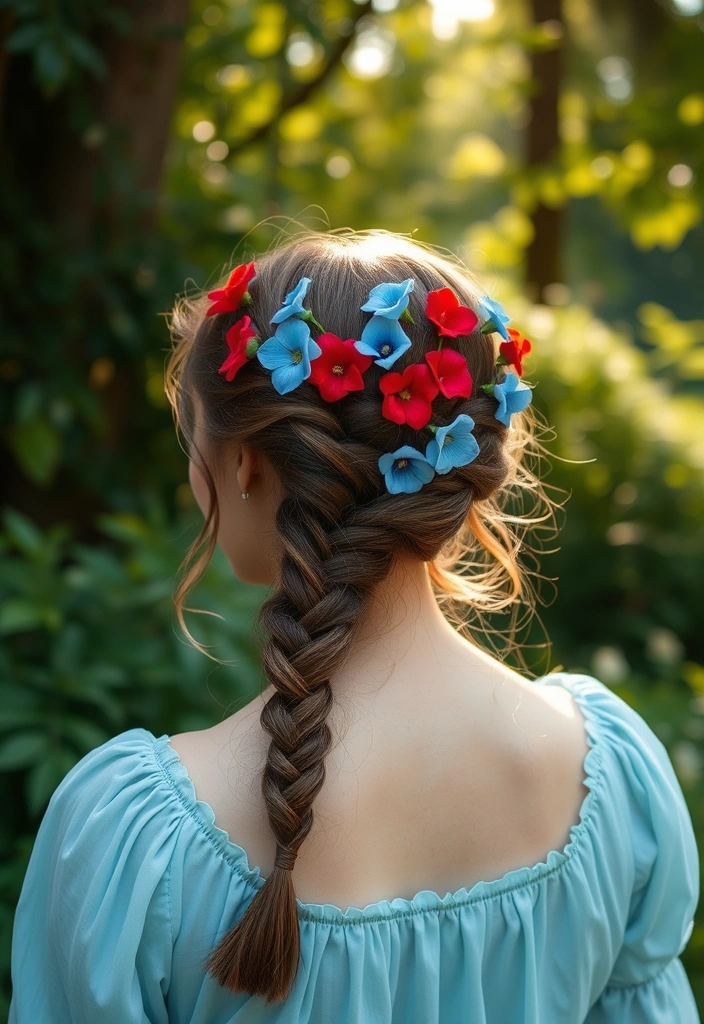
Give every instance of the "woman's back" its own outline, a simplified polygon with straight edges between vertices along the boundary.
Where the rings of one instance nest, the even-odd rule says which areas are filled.
[[[688,941],[699,896],[699,857],[687,806],[664,747],[638,714],[595,678],[571,673],[555,673],[524,686],[569,691],[579,709],[590,743],[583,767],[588,791],[566,844],[530,860],[484,879],[469,878],[454,889],[454,861],[444,853],[447,840],[455,853],[463,848],[448,826],[436,842],[407,816],[409,864],[417,866],[412,847],[422,848],[430,869],[443,865],[430,880],[443,883],[436,889],[424,887],[399,895],[398,880],[406,870],[401,846],[393,847],[399,870],[386,873],[367,852],[358,878],[345,859],[342,877],[359,906],[347,906],[347,894],[334,883],[332,858],[323,860],[322,875],[341,903],[295,901],[300,931],[300,959],[293,989],[284,1002],[267,1004],[261,996],[229,992],[203,970],[211,943],[246,912],[266,878],[238,836],[224,832],[167,737],[134,728],[97,747],[71,770],[53,796],[39,830],[17,911],[13,941],[13,995],[9,1023],[71,1024],[98,1020],[103,1024],[370,1024],[699,1024],[699,1015],[679,956]],[[471,821],[485,780],[474,779],[465,800],[456,788],[458,833]],[[386,892],[372,903],[364,872],[369,866]],[[471,875],[480,866],[469,841],[466,861]],[[394,790],[388,790],[389,814],[398,822]],[[511,828],[487,814],[501,836]]]
[[[583,766],[588,749],[582,715],[565,689],[535,686],[512,671],[483,662],[470,646],[457,638],[466,650],[443,649],[433,675],[428,668],[422,687],[407,679],[387,679],[379,692],[354,696],[355,718],[348,722],[350,701],[336,705],[328,720],[336,739],[326,761],[326,780],[316,800],[315,823],[296,860],[293,877],[297,895],[301,901],[359,907],[396,896],[411,897],[424,888],[444,893],[545,858],[549,850],[564,848],[586,795]],[[260,781],[269,741],[258,720],[267,693],[211,729],[172,736],[170,740],[195,787],[196,794],[213,808],[216,823],[239,843],[267,878],[273,867],[276,846],[267,824]]]

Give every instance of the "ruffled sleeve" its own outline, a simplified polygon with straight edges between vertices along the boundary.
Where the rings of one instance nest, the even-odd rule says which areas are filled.
[[[24,880],[13,926],[11,965],[13,991],[8,1024],[147,1024],[168,1024],[165,998],[170,979],[173,941],[169,901],[170,860],[182,821],[157,762],[149,756],[149,733],[135,728],[119,735],[88,753],[71,769],[53,794],[40,825]]]
[[[622,941],[607,984],[588,1015],[585,1024],[694,1024],[701,1023],[688,977],[679,957],[692,934],[694,914],[699,900],[699,855],[691,817],[667,750],[645,720],[617,695],[610,693],[609,725],[627,796],[628,858],[632,858],[630,876],[633,880]]]

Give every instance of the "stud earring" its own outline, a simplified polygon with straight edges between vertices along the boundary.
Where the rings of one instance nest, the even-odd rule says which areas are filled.
[[[244,499],[248,499],[249,497],[249,492],[243,492],[242,494],[242,498]]]

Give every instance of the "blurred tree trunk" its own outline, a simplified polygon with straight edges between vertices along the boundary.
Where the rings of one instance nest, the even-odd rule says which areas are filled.
[[[70,310],[61,323],[62,357],[89,377],[95,350],[92,337],[106,334],[106,318],[135,290],[134,277],[154,229],[159,188],[177,91],[185,30],[189,14],[189,0],[121,0],[115,9],[124,17],[125,27],[120,31],[111,25],[96,31],[91,40],[108,67],[102,80],[86,79],[68,96],[63,94],[48,102],[35,91],[30,62],[5,53],[0,70],[9,93],[25,105],[24,117],[33,119],[29,138],[19,118],[3,121],[3,151],[9,154],[10,178],[21,187],[51,233],[51,251],[65,254],[67,263],[81,268],[60,285],[73,291],[62,310]],[[0,448],[0,469],[11,503],[42,525],[68,519],[80,538],[92,536],[94,515],[103,509],[101,490],[78,486],[63,464],[54,486],[47,488],[27,475],[5,447]],[[108,377],[100,386],[101,434],[82,438],[80,457],[88,464],[116,465],[126,445],[134,442],[133,413],[141,405],[141,361],[110,356],[102,361]],[[22,276],[31,281],[32,274],[46,272],[32,246],[17,252]],[[47,315],[39,305],[36,318]]]
[[[536,168],[557,158],[559,151],[558,103],[562,73],[562,46],[558,45],[548,50],[533,50],[532,58],[533,93],[531,99],[531,108],[526,140],[526,161],[529,169]],[[539,202],[533,212],[534,238],[527,251],[526,278],[527,292],[537,301],[543,301],[543,289],[550,284],[563,281],[562,250],[563,208],[551,209]],[[563,30],[562,0],[530,0],[534,26],[550,22],[557,33]]]
[[[59,222],[84,237],[95,217],[110,218],[110,230],[121,230],[121,205],[126,197],[120,186],[144,192],[142,226],[147,231],[153,224],[155,207],[178,84],[184,35],[189,13],[189,0],[154,0],[146,4],[139,0],[121,0],[120,9],[131,19],[130,31],[123,35],[112,31],[96,41],[108,66],[108,73],[103,83],[94,90],[95,141],[91,143],[69,131],[63,122],[50,122],[54,129],[51,162],[53,169],[53,213]],[[128,176],[120,181],[114,174],[106,195],[96,195],[95,173],[102,170],[105,162],[103,144],[109,137],[121,143],[121,156],[129,163]]]

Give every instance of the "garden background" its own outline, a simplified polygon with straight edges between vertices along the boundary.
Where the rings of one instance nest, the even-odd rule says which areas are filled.
[[[190,629],[229,665],[220,666],[195,651],[180,636],[171,604],[179,563],[201,524],[162,384],[169,339],[164,315],[184,286],[214,286],[228,266],[269,245],[290,216],[314,227],[387,227],[455,250],[535,343],[526,371],[536,406],[554,432],[546,482],[569,492],[560,538],[542,561],[544,603],[525,638],[525,656],[535,675],[557,667],[594,673],[640,711],[666,745],[682,783],[703,851],[704,657],[704,320],[701,267],[704,263],[704,0],[306,0],[284,4],[270,0],[61,0],[0,0],[0,477],[3,495],[0,540],[0,775],[0,1012],[8,1010],[11,923],[34,836],[52,791],[77,759],[110,737],[135,725],[170,734],[213,724],[256,692],[261,682],[252,627],[264,590],[238,583],[219,554],[189,603],[224,616],[190,616]],[[683,961],[704,1011],[704,912],[699,912]]]

